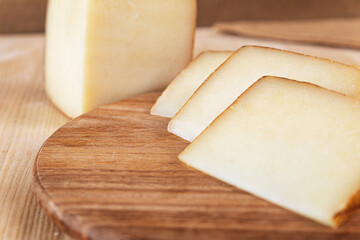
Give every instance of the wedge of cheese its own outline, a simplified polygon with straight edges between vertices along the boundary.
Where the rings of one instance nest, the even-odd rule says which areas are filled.
[[[255,46],[246,46],[241,48],[235,53],[203,83],[195,93],[169,123],[168,130],[186,140],[192,141],[219,115],[241,94],[258,79],[265,75],[279,76],[316,84],[329,89],[345,94],[356,97],[360,96],[360,69],[346,65],[319,58],[299,54],[275,49]]]
[[[191,58],[196,19],[196,0],[174,0],[170,1],[158,0],[103,0],[99,1],[89,0],[50,0],[48,7],[46,34],[45,89],[51,99],[67,116],[74,117],[100,105],[145,92],[160,90],[166,87],[171,80],[187,65]]]
[[[348,218],[352,211],[360,205],[360,124],[360,99],[343,95],[314,85],[281,78],[265,77],[258,81],[244,93],[205,130],[202,134],[179,155],[180,159],[187,164],[221,180],[328,226],[337,227]]]
[[[229,58],[233,52],[209,51],[202,53],[191,62],[170,84],[164,91],[158,99],[154,105],[151,110],[151,114],[160,116],[165,117],[172,118],[180,109],[192,95],[196,90],[209,76],[212,73],[228,58]]]

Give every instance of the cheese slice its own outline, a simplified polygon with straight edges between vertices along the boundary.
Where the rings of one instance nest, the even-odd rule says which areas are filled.
[[[244,93],[205,130],[202,134],[179,155],[180,159],[187,164],[221,180],[328,226],[337,227],[348,218],[351,212],[360,205],[360,124],[360,99],[336,93],[314,85],[275,77],[265,77],[257,82]]]
[[[151,114],[160,116],[165,117],[172,118],[180,109],[192,95],[196,90],[207,78],[212,73],[229,57],[230,57],[233,52],[209,51],[202,53],[196,58],[174,79],[157,100],[151,110]]]
[[[258,79],[265,75],[279,76],[316,84],[326,88],[352,96],[358,97],[360,94],[360,69],[323,59],[280,50],[269,48],[254,46],[246,46],[241,48],[235,53],[203,83],[195,93],[169,123],[168,130],[188,141],[192,141],[219,115],[241,94]]]
[[[161,90],[186,66],[191,59],[196,18],[196,0],[174,0],[170,1],[158,0],[103,0],[99,1],[87,0],[49,0],[46,31],[45,88],[48,95],[55,104],[68,116],[75,117],[100,105],[145,92]]]

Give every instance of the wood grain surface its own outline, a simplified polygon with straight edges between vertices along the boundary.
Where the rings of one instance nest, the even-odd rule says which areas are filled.
[[[0,0],[0,33],[18,33],[39,32],[44,32],[47,1],[48,0]]]
[[[65,235],[54,224],[49,221],[37,203],[31,188],[31,173],[35,157],[42,143],[59,127],[69,120],[57,111],[47,99],[43,91],[43,53],[44,43],[42,35],[31,35],[29,36],[0,36],[0,43],[0,240],[28,239],[41,240],[64,239]]]
[[[143,95],[99,108],[72,121],[57,131],[46,142],[39,153],[34,170],[34,184],[36,195],[51,218],[72,235],[80,239],[240,239],[349,239],[360,239],[360,215],[358,214],[338,231],[332,230],[269,203],[219,181],[185,165],[177,159],[177,155],[187,146],[187,142],[167,132],[168,119],[150,115],[149,112],[159,93]]]
[[[43,142],[58,128],[68,121],[47,99],[43,91],[43,62],[44,40],[43,35],[0,35],[0,236],[0,240],[36,239],[45,240],[50,239],[62,240],[67,238],[64,233],[55,227],[42,212],[31,190],[31,173],[35,158]],[[208,28],[204,28],[197,31],[195,45],[195,55],[202,51],[210,49],[215,50],[234,50],[245,44],[257,44],[272,47],[276,47],[325,57],[350,64],[360,65],[360,51],[346,49],[310,46],[306,46],[298,44],[282,43],[221,34]]]
[[[198,26],[211,26],[214,22],[223,21],[254,20],[278,20],[301,19],[338,18],[345,17],[351,18],[354,17],[360,17],[360,1],[356,0],[198,0]],[[47,0],[0,0],[0,33],[11,33],[40,32],[44,31]]]
[[[356,0],[198,0],[199,11],[198,22],[200,26],[211,26],[213,23],[221,21],[244,21],[248,20],[257,21],[278,20],[282,21],[308,19],[347,18],[360,17],[360,1]]]
[[[237,34],[244,36],[254,37],[278,40],[294,41],[303,43],[350,48],[360,48],[360,18],[355,18],[353,19],[339,19],[292,21],[256,21],[224,22],[215,24],[215,28],[223,32]]]

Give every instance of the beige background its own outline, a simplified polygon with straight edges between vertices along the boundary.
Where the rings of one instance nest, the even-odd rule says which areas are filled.
[[[360,0],[198,0],[198,26],[210,25],[216,21],[226,21],[246,19],[272,20],[295,19],[322,18],[349,17],[360,17]],[[43,32],[44,26],[47,0],[0,0],[0,33],[33,32]]]

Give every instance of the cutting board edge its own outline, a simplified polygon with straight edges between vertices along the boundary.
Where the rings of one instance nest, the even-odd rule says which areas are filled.
[[[79,232],[73,229],[82,229],[77,227],[70,227],[69,223],[66,220],[66,215],[59,210],[54,209],[54,205],[51,200],[48,193],[42,184],[38,174],[38,160],[41,153],[44,145],[46,144],[46,140],[40,149],[36,157],[32,173],[32,189],[34,193],[35,197],[41,208],[50,219],[53,222],[62,230],[67,234],[73,238],[78,239],[85,237]],[[81,225],[78,223],[73,221],[72,224],[76,224],[79,226]]]
[[[44,147],[53,136],[57,134],[60,129],[72,124],[72,122],[79,118],[89,115],[96,111],[100,109],[106,109],[115,104],[119,102],[125,101],[134,100],[140,97],[150,97],[155,94],[156,98],[160,96],[161,91],[152,91],[127,98],[107,104],[101,106],[72,119],[67,116],[51,101],[51,104],[66,117],[71,120],[60,127],[52,134],[47,138],[40,148],[36,156],[32,171],[32,189],[35,195],[36,200],[44,211],[47,216],[60,228],[66,233],[70,236],[76,239],[92,239],[88,234],[76,230],[81,229],[80,221],[76,221],[76,216],[67,216],[67,214],[55,208],[55,204],[52,204],[51,198],[42,183],[38,173],[38,164],[42,151]]]

